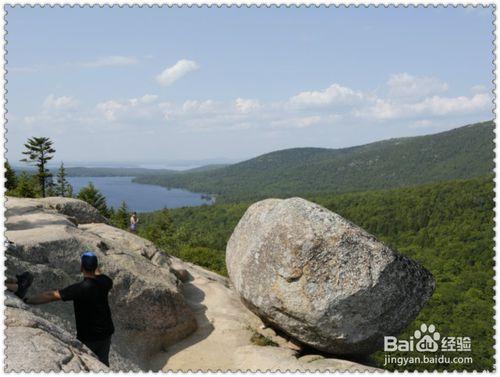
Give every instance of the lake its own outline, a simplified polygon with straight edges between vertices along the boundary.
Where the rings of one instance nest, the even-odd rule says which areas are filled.
[[[159,210],[165,208],[176,208],[186,206],[197,206],[205,204],[211,204],[211,200],[202,199],[202,194],[180,189],[168,189],[157,185],[141,184],[132,182],[133,177],[67,177],[68,182],[72,185],[75,195],[90,182],[105,196],[108,206],[112,206],[116,209],[120,206],[122,201],[126,202],[131,211],[144,212]]]

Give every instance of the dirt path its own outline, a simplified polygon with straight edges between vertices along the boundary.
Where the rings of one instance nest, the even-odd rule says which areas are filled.
[[[152,370],[175,371],[215,371],[219,370],[226,371],[249,370],[253,371],[318,370],[373,370],[373,368],[341,359],[327,359],[317,355],[308,355],[297,359],[296,352],[288,347],[289,343],[284,339],[276,335],[272,329],[260,329],[262,322],[244,307],[236,295],[228,286],[227,280],[215,274],[193,265],[184,262],[184,266],[194,279],[183,286],[183,292],[189,304],[195,313],[198,324],[198,330],[186,339],[169,347],[166,351],[157,355],[152,359],[151,366]],[[280,346],[259,346],[252,343],[251,338],[254,333],[254,328],[272,340]]]

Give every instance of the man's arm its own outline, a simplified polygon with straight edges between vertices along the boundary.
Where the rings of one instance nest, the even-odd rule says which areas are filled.
[[[48,291],[40,294],[38,296],[26,298],[24,300],[25,303],[33,305],[39,305],[61,300],[61,296],[59,292],[60,291]]]

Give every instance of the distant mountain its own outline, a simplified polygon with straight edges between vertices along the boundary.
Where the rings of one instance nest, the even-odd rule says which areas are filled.
[[[118,176],[130,176],[128,177],[155,175],[153,176],[160,175],[173,174],[177,173],[175,170],[163,169],[130,168],[102,167],[71,167],[66,168],[67,176],[78,177],[95,177]],[[56,171],[56,169],[52,169],[52,171]]]
[[[190,173],[199,172],[210,171],[222,168],[229,166],[229,164],[209,164],[211,165],[206,165],[190,169],[178,172],[181,173]]]
[[[392,139],[344,149],[296,148],[273,152],[236,164],[206,171],[193,171],[180,174],[161,174],[136,177],[135,182],[150,183],[173,188],[185,188],[193,191],[220,195],[220,199],[228,201],[253,200],[268,197],[286,197],[294,195],[301,195],[372,190],[409,186],[438,181],[470,178],[493,172],[494,166],[494,122],[488,121],[467,126],[432,135]]]
[[[140,168],[107,167],[70,167],[66,168],[68,176],[77,177],[96,177],[129,176],[135,177],[138,176],[159,176],[157,175],[167,176],[188,173],[210,171],[228,166],[227,164],[212,164],[184,170],[162,169]],[[52,169],[52,171],[56,171],[56,169]]]

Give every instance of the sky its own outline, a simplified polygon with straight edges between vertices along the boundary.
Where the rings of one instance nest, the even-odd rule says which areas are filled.
[[[23,145],[30,136],[46,136],[54,141],[57,161],[161,163],[182,160],[238,161],[276,150],[297,147],[341,148],[390,138],[434,133],[493,118],[493,7],[339,8],[258,8],[156,7],[152,8],[84,7],[7,7],[7,157],[13,165],[22,158]]]

